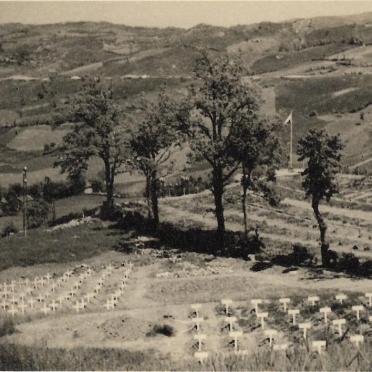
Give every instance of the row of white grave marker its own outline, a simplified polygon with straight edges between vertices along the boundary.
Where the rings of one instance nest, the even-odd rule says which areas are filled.
[[[300,309],[287,309],[292,299],[288,298],[280,298],[279,303],[283,306],[283,311],[288,313],[291,316],[293,325],[298,325],[299,329],[303,329],[303,336],[306,340],[308,331],[312,326],[311,321],[297,324],[296,320],[296,316],[300,314]],[[264,331],[265,334],[269,339],[270,346],[272,346],[273,341],[278,332],[273,329],[264,330],[265,326],[264,320],[268,317],[268,312],[259,312],[259,305],[265,302],[261,299],[252,299],[251,302],[255,310],[256,316],[261,320],[261,327]],[[312,342],[313,348],[320,354],[326,346],[326,340],[316,340]],[[342,326],[346,324],[346,319],[340,319],[332,320],[332,324],[337,328],[339,336],[342,336]],[[349,336],[350,341],[355,344],[358,349],[360,344],[364,342],[364,336],[359,334]],[[363,305],[352,305],[351,310],[355,312],[357,321],[360,321],[360,313],[366,310]],[[333,311],[328,305],[319,309],[319,312],[323,314],[325,324],[328,324],[328,315]],[[320,300],[319,296],[308,296],[307,301],[311,306],[315,306]],[[341,304],[349,298],[346,294],[336,294],[335,299]],[[365,293],[365,296],[368,300],[369,307],[372,307],[372,293]],[[282,350],[286,349],[288,345],[274,345],[274,350]],[[372,316],[368,317],[369,322],[372,322]]]
[[[78,295],[78,291],[86,280],[92,276],[93,270],[89,267],[74,280],[72,270],[66,271],[61,277],[54,279],[49,273],[43,277],[37,277],[32,280],[26,279],[18,281],[14,281],[0,285],[1,310],[9,314],[13,317],[18,314],[24,314],[27,312],[41,312],[45,315],[51,312],[54,312],[64,304],[69,308],[75,309],[76,313],[82,311],[95,299],[102,289],[105,281],[111,274],[114,268],[110,263],[103,271],[94,290],[83,295]],[[119,297],[123,292],[133,267],[131,263],[125,266],[125,271],[118,290],[111,296],[111,300],[115,306]],[[61,292],[57,299],[49,300],[62,286],[71,288]],[[72,302],[73,297],[76,297],[76,302]],[[38,305],[44,304],[41,308]],[[68,281],[73,281],[72,285]]]
[[[274,340],[278,335],[278,331],[274,329],[265,329],[265,319],[269,316],[268,312],[260,312],[259,305],[264,303],[264,299],[252,299],[251,302],[254,308],[257,318],[260,319],[261,327],[265,335],[269,340],[269,345],[276,351],[283,351],[288,349],[288,343],[274,344]],[[194,353],[195,358],[201,362],[205,361],[209,356],[208,352],[202,350],[203,341],[206,341],[206,335],[200,333],[200,325],[204,319],[200,315],[201,304],[193,304],[191,307],[196,316],[192,320],[197,333],[193,338],[197,341],[198,351]],[[233,341],[235,354],[239,352],[238,347],[239,338],[243,335],[242,331],[234,329],[234,325],[238,319],[234,316],[230,316],[230,311],[234,302],[230,299],[224,299],[220,301],[224,308],[225,316],[224,321],[229,329],[229,335]],[[303,332],[304,339],[307,339],[308,333],[312,326],[312,322],[307,322],[297,323],[297,317],[300,313],[300,309],[289,309],[289,304],[291,303],[291,299],[287,297],[278,299],[278,301],[282,308],[291,318],[293,325],[297,325]],[[319,354],[323,352],[327,345],[326,340],[314,340],[312,343],[313,350],[317,351]],[[343,333],[343,326],[346,325],[346,319],[342,318],[333,320],[332,324],[336,329],[341,337]],[[349,335],[350,342],[354,343],[357,348],[364,342],[364,336],[360,334]],[[352,305],[351,310],[355,313],[357,321],[360,321],[360,314],[367,309],[362,305]],[[318,312],[323,313],[325,325],[329,322],[328,315],[333,311],[329,306],[320,307]],[[321,301],[319,296],[308,296],[307,301],[312,307]],[[335,296],[336,301],[342,304],[349,298],[346,294],[340,293]],[[372,293],[365,293],[365,296],[368,300],[368,306],[372,308]],[[372,322],[372,316],[368,317],[369,322]]]

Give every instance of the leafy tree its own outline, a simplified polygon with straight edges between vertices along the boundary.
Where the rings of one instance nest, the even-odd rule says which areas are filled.
[[[43,199],[39,199],[37,200],[33,200],[27,207],[27,223],[28,227],[32,228],[36,228],[39,227],[47,221],[49,212],[49,204],[45,201]]]
[[[320,234],[322,263],[325,267],[329,265],[329,256],[328,254],[329,244],[326,239],[327,226],[325,221],[319,210],[319,203],[323,200],[329,201],[334,194],[338,192],[338,186],[336,180],[336,176],[341,168],[341,160],[343,145],[339,136],[330,136],[325,130],[310,130],[298,143],[297,153],[300,161],[307,160],[307,166],[302,174],[304,178],[302,184],[306,193],[306,196],[311,197],[311,203],[313,211],[319,227]]]
[[[143,173],[146,178],[146,195],[148,202],[149,208],[152,212],[152,216],[155,229],[159,224],[159,217],[158,198],[161,180],[164,174],[172,165],[169,161],[171,154],[171,150],[175,146],[178,139],[174,117],[173,105],[163,89],[155,102],[142,100],[141,109],[143,114],[143,118],[136,130],[132,134],[130,141],[130,146],[135,166]]]
[[[119,122],[119,110],[117,106],[114,102],[112,91],[98,83],[94,82],[89,84],[81,95],[76,98],[73,111],[75,124],[73,130],[66,135],[63,140],[62,151],[62,156],[55,164],[61,167],[62,172],[68,172],[70,180],[79,180],[81,175],[85,175],[88,165],[88,160],[93,157],[97,157],[101,159],[104,165],[105,176],[106,196],[107,194],[105,205],[108,211],[112,210],[114,202],[114,190],[115,176],[121,172],[121,168],[127,160],[127,154],[122,128]]]
[[[215,55],[203,53],[196,61],[194,72],[197,84],[190,89],[188,99],[179,107],[178,118],[182,129],[188,137],[194,156],[207,162],[211,167],[211,187],[214,199],[218,241],[222,249],[224,245],[225,225],[223,200],[224,188],[239,166],[239,162],[229,156],[229,138],[234,124],[240,121],[242,117],[257,108],[256,93],[253,87],[243,83],[242,78],[247,73],[242,69],[243,64],[237,59],[230,59],[226,54],[220,55]]]
[[[281,158],[280,155],[280,146],[278,138],[275,135],[275,125],[266,120],[260,118],[257,112],[251,111],[247,115],[243,115],[241,119],[235,123],[231,130],[231,135],[229,138],[229,151],[231,156],[241,165],[242,175],[241,183],[242,187],[242,207],[244,222],[245,237],[247,238],[248,232],[246,202],[248,189],[264,191],[264,195],[269,195],[269,190],[267,182],[275,179],[275,170],[279,167]],[[266,170],[266,182],[263,182],[259,170]]]

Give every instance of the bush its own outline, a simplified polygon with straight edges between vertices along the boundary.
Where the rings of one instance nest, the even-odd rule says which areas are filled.
[[[92,190],[94,193],[103,192],[105,191],[105,186],[103,181],[99,179],[95,179],[90,181],[92,189]]]
[[[12,234],[14,234],[18,233],[18,230],[16,226],[15,226],[13,222],[12,222],[3,228],[1,236],[4,237],[8,237]]]
[[[171,326],[167,324],[161,325],[155,324],[152,329],[152,330],[147,333],[146,336],[149,337],[153,337],[159,334],[169,337],[170,337],[174,336],[175,332],[174,328]]]
[[[32,228],[36,228],[41,226],[42,225],[47,222],[49,210],[49,204],[45,201],[41,199],[42,200],[34,200],[27,208],[27,223],[28,227]]]
[[[2,318],[4,319],[0,319],[0,337],[13,334],[15,331],[15,326],[13,320],[9,318]]]

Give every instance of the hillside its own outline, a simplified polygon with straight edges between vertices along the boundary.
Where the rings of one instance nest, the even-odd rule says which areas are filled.
[[[52,168],[54,154],[43,154],[44,144],[59,143],[65,130],[47,130],[44,125],[57,126],[68,121],[69,102],[72,96],[82,89],[85,76],[98,75],[112,84],[115,96],[125,112],[130,111],[133,102],[139,94],[154,95],[165,82],[175,92],[190,83],[194,61],[200,50],[226,51],[231,54],[239,54],[257,82],[264,88],[265,112],[272,115],[276,110],[284,119],[290,110],[294,110],[295,130],[295,141],[311,127],[326,127],[333,133],[340,132],[347,143],[345,165],[350,166],[362,163],[361,167],[370,168],[368,157],[370,145],[369,127],[372,78],[372,13],[343,17],[323,17],[311,19],[298,19],[280,23],[265,22],[251,25],[242,25],[226,28],[201,24],[189,29],[171,28],[161,29],[87,22],[42,25],[0,24],[0,169],[3,184],[7,184],[19,178],[19,173],[27,161],[33,181],[48,175],[59,178],[58,171]],[[36,142],[27,141],[32,137],[38,138]],[[283,135],[287,135],[288,129],[283,129]]]

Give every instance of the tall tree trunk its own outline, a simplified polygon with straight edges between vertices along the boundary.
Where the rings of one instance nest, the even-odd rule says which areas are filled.
[[[250,181],[250,176],[247,172],[246,168],[243,164],[242,167],[242,174],[243,172],[241,184],[242,182],[242,210],[243,214],[244,232],[244,236],[246,240],[248,237],[248,227],[246,203],[247,193]]]
[[[225,249],[224,248],[225,238],[225,222],[224,218],[223,195],[224,191],[223,182],[223,174],[222,167],[216,166],[213,170],[213,191],[215,206],[215,211],[217,222],[217,236],[219,245],[221,250]]]
[[[329,245],[326,240],[326,236],[327,226],[324,219],[323,218],[320,213],[319,208],[319,199],[313,197],[312,202],[312,206],[314,213],[316,219],[319,227],[320,235],[321,247],[321,251],[322,265],[326,267],[329,266],[329,257],[328,253]]]
[[[153,216],[153,220],[155,229],[158,229],[159,225],[159,217],[158,196],[158,187],[157,172],[153,171],[151,175],[151,200]]]
[[[151,209],[151,196],[150,198],[151,192],[151,175],[147,174],[146,177],[146,184],[145,195],[147,203],[148,213],[148,219],[149,221],[152,217]]]
[[[111,173],[111,169],[110,165],[108,161],[105,161],[105,174],[106,194],[106,205],[107,211],[111,211],[113,209],[114,201],[114,178],[112,174]]]

